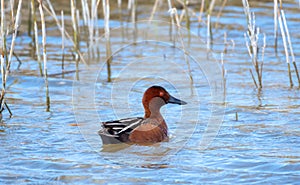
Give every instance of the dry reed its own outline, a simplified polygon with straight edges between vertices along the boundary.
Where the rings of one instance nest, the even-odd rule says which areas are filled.
[[[276,52],[277,52],[278,36],[278,18],[277,14],[278,10],[278,0],[274,0],[274,47]]]
[[[262,57],[261,61],[260,63],[258,59],[259,49],[258,45],[259,39],[260,30],[256,25],[255,18],[255,14],[250,12],[250,8],[249,5],[248,0],[243,0],[244,11],[247,18],[247,24],[248,26],[247,35],[245,34],[246,45],[248,50],[248,53],[252,60],[252,63],[254,67],[257,77],[258,84],[251,69],[250,70],[251,76],[253,80],[255,87],[261,89],[262,87],[262,73],[263,63],[263,59]],[[262,55],[263,58],[264,53],[264,50],[265,44],[264,42]],[[250,40],[250,44],[249,45],[248,39]],[[265,42],[265,38],[263,41]],[[248,38],[247,40],[247,36],[249,37]]]
[[[35,10],[36,12],[35,7],[35,0],[31,0],[31,6],[32,16],[34,28],[34,32],[33,36],[34,40],[35,45],[34,43],[35,52],[37,57],[37,61],[38,63],[40,75],[43,76],[43,72],[41,60],[40,50],[39,46],[38,33],[38,28],[36,15]]]
[[[297,67],[294,53],[292,44],[290,36],[289,31],[286,20],[285,14],[283,10],[281,10],[281,15],[283,22],[285,30],[287,37],[288,44],[289,46],[289,50],[292,58],[292,62],[294,67],[298,82],[300,88],[300,80],[298,71]]]
[[[61,14],[61,33],[62,39],[61,37],[62,42],[61,40],[62,44],[62,67],[61,65],[62,71],[62,77],[64,77],[64,71],[65,73],[64,68],[65,52],[65,32],[64,34],[65,30],[64,17],[64,13],[62,9]]]
[[[43,0],[39,0],[39,10],[41,19],[42,33],[42,41],[43,57],[44,67],[43,65],[44,76],[46,92],[46,111],[50,111],[50,101],[49,88],[48,81],[47,64],[47,59],[46,42],[46,30],[45,19],[43,7],[42,2],[43,4]]]
[[[208,14],[207,17],[207,38],[206,36],[207,40],[207,52],[209,52],[211,48],[212,35],[211,32],[211,27],[210,14]]]
[[[226,94],[226,88],[227,74],[227,70],[225,69],[224,62],[224,54],[222,51],[221,56],[221,60],[222,72],[223,86],[224,101],[223,99],[224,103],[225,102]]]
[[[12,117],[12,113],[9,108],[6,102],[5,97],[6,89],[6,85],[9,74],[10,68],[12,61],[12,56],[14,52],[14,50],[15,42],[19,26],[20,20],[21,10],[22,4],[22,0],[19,0],[17,8],[16,16],[14,13],[13,9],[14,5],[14,1],[10,1],[11,9],[11,18],[13,26],[12,38],[9,52],[8,59],[4,63],[4,57],[8,58],[7,55],[5,56],[6,47],[6,42],[5,38],[6,38],[4,27],[5,27],[5,21],[4,10],[5,12],[4,4],[4,0],[1,0],[1,40],[3,40],[2,45],[2,50],[5,50],[1,52],[1,63],[2,83],[2,87],[0,99],[0,111],[1,113],[4,109],[4,105]]]
[[[45,11],[54,18],[55,22],[59,29],[63,29],[62,28],[61,24],[57,17],[54,9],[50,1],[51,0],[47,0],[47,5],[48,3],[49,8],[43,4],[42,4]],[[72,42],[72,43],[75,48],[75,42],[70,35],[65,29],[64,32],[64,33],[67,39],[71,42]],[[80,61],[86,64],[86,61],[85,61],[83,56],[81,52],[79,50],[75,52],[80,56],[76,58],[80,58]]]
[[[180,21],[177,13],[177,9],[176,8],[172,8],[170,9],[169,10],[170,14],[173,14],[171,15],[172,19],[174,17],[176,22],[176,26],[179,38],[178,37],[180,44],[181,42],[181,49],[183,50],[184,56],[188,69],[189,77],[190,77],[191,87],[193,87],[193,82],[194,84],[193,80],[194,82],[193,78],[189,61],[188,54],[187,56],[187,51],[185,47],[182,34],[181,29]],[[175,44],[175,40],[177,40],[178,39],[174,39],[174,47],[176,47]],[[171,5],[170,2],[169,5]],[[190,34],[189,32],[188,34]],[[192,91],[192,88],[191,89]]]
[[[281,32],[284,48],[286,58],[286,62],[288,67],[288,73],[290,85],[291,89],[293,87],[293,83],[291,71],[290,62],[288,48],[287,44],[287,40],[285,30],[283,24],[283,20],[282,20],[283,18],[281,14],[279,12],[278,16],[279,16],[278,20],[279,18],[279,24]]]
[[[110,9],[109,0],[102,0],[104,19],[105,26],[105,30],[106,48],[106,55],[107,73],[107,81],[110,82],[111,82],[111,66],[112,58],[110,38],[110,29],[109,25],[110,13]]]
[[[78,21],[76,15],[76,9],[77,11],[76,5],[76,1],[74,0],[69,0],[71,1],[70,5],[71,3],[71,15],[72,19],[73,33],[74,46],[75,58],[78,59],[79,43],[78,25]],[[76,67],[78,67],[78,63],[76,61]]]

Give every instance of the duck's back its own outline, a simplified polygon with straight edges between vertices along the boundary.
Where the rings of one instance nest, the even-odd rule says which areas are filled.
[[[145,118],[140,117],[137,117],[133,118],[128,118],[117,120],[105,122],[102,122],[102,126],[103,128],[97,133],[101,136],[103,144],[116,144],[122,142],[129,142],[129,136],[132,131],[137,127],[143,123],[144,119]]]

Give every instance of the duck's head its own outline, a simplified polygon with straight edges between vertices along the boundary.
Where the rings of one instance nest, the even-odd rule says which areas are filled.
[[[169,103],[172,104],[184,105],[187,104],[187,103],[172,96],[162,87],[160,86],[152,86],[145,91],[142,102],[145,109],[145,117],[150,117],[150,114],[156,111],[159,111],[160,107],[164,105]]]

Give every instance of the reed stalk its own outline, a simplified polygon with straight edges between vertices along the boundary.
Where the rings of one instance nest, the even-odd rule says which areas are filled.
[[[78,58],[77,54],[78,54],[79,49],[78,45],[79,47],[78,31],[78,21],[76,17],[76,1],[74,0],[70,0],[71,2],[71,15],[72,19],[73,33],[74,47],[74,51],[76,54],[75,53],[76,58],[75,56],[76,60]],[[78,67],[78,62],[76,62],[76,67]]]
[[[55,21],[59,29],[63,29],[62,28],[61,24],[57,17],[53,7],[50,1],[51,0],[47,0],[47,5],[48,3],[49,8],[43,4],[41,5],[43,5],[43,9],[54,18]],[[73,45],[75,45],[75,41],[73,40],[71,35],[65,30],[64,29],[64,33],[67,39],[71,41]],[[86,64],[86,61],[85,61],[83,56],[81,52],[78,49],[77,54],[79,55],[80,61],[81,61]]]
[[[211,36],[212,38],[211,33],[211,27],[210,14],[208,14],[207,17],[207,51],[208,53],[211,48]]]
[[[263,44],[262,58],[260,63],[258,60],[259,49],[258,45],[260,30],[256,25],[255,20],[255,14],[250,12],[250,8],[249,5],[248,0],[243,0],[244,11],[247,18],[248,31],[247,29],[248,40],[246,34],[244,34],[247,48],[248,50],[249,56],[251,57],[252,61],[257,77],[258,84],[255,79],[255,78],[251,69],[250,70],[251,76],[256,87],[257,88],[261,89],[262,87],[262,72],[263,62],[265,43]],[[250,42],[250,44],[249,45],[248,38]],[[264,37],[264,42],[265,42],[265,38]]]
[[[190,28],[190,20],[189,13],[187,5],[188,5],[188,1],[186,0],[184,0],[184,5],[185,15],[186,27],[188,30],[189,32]]]
[[[253,74],[252,69],[249,69],[252,79],[256,88],[259,88],[259,86],[258,86],[255,78]]]
[[[107,81],[110,82],[111,82],[111,69],[112,55],[111,51],[110,34],[109,20],[110,18],[110,9],[109,0],[102,0],[103,12],[104,16],[105,30],[106,48],[106,55],[107,73]]]
[[[13,24],[15,21],[14,8],[14,2],[15,4],[14,0],[10,0],[10,8],[11,12],[10,10],[11,14],[11,18]]]
[[[263,69],[264,65],[263,67],[264,63],[264,59],[266,44],[266,35],[264,32],[263,42],[262,53],[261,57],[262,55],[261,60],[261,61],[260,65],[261,63],[260,68],[260,81],[263,81],[262,80]],[[263,82],[261,82],[259,82],[261,83]]]
[[[209,30],[208,28],[210,40],[209,46],[211,49],[211,45],[213,40],[213,36],[211,22],[211,18],[210,20],[215,4],[215,0],[211,0],[207,14],[208,20],[207,19],[207,24],[209,24],[208,26]]]
[[[76,1],[74,0],[70,0],[71,2],[71,14],[72,20],[73,32],[74,48],[76,65],[76,79],[79,80],[79,63],[80,59],[79,54],[79,41],[78,24],[79,19],[78,21],[76,14],[77,10],[76,5]]]
[[[288,50],[287,41],[286,35],[283,23],[284,16],[283,18],[282,12],[278,12],[279,25],[280,27],[282,37],[285,53],[287,66],[288,68],[288,75],[291,89],[293,87],[293,83],[291,71],[289,54]]]
[[[35,0],[31,0],[31,7],[33,22],[34,28],[34,32],[33,36],[35,40],[34,41],[35,44],[34,45],[36,53],[37,59],[38,64],[39,68],[40,75],[43,76],[43,70],[41,61],[42,61],[40,53],[39,43],[38,34],[38,29],[36,13],[34,12],[36,12],[35,7]]]
[[[33,53],[32,51],[32,56],[35,57],[34,52],[35,54],[36,49],[35,40],[34,25],[34,20],[36,15],[35,12],[34,0],[31,0],[30,3],[30,14],[29,14],[30,16],[28,22],[28,32],[31,32],[28,34],[31,38],[32,47]]]
[[[131,14],[131,21],[134,26],[133,33],[134,43],[136,42],[137,38],[137,27],[136,23],[137,19],[136,10],[137,4],[137,0],[129,0],[128,2],[128,6],[131,11],[130,10]]]
[[[31,7],[32,9],[31,5],[31,1],[29,1],[28,4],[29,9],[29,13],[28,24],[27,33],[29,37],[32,37],[32,43],[34,43],[34,38],[32,36],[32,32],[31,34],[32,30],[33,23],[32,20],[32,12]]]
[[[22,0],[19,0],[16,14],[15,16],[13,10],[11,10],[12,19],[13,23],[13,28],[12,39],[9,52],[9,54],[5,67],[4,60],[5,55],[3,51],[1,54],[1,63],[2,83],[2,89],[0,99],[0,112],[2,112],[4,108],[4,106],[6,107],[11,117],[12,115],[12,114],[5,100],[6,86],[7,79],[9,75],[10,68],[12,61],[12,56],[14,52],[15,41],[16,39],[17,33],[19,26],[20,19],[20,15],[22,4]],[[4,36],[3,40],[5,38],[4,30],[4,22],[5,20],[3,14],[4,16],[4,2],[5,1],[1,0],[1,17],[2,15],[1,21],[4,21],[2,22],[1,23],[1,36],[2,38]],[[14,6],[13,2],[11,0],[11,8],[15,7]],[[3,43],[2,48],[6,47],[6,45],[7,44]]]
[[[91,19],[92,27],[89,29],[91,29],[90,34],[90,39],[92,43],[95,43],[95,44],[92,45],[96,45],[95,40],[97,40],[94,38],[99,38],[99,29],[97,29],[98,12],[98,10],[97,8],[100,1],[101,0],[95,1],[97,0],[92,0],[91,3]],[[97,56],[98,54],[99,56],[99,52],[97,52],[98,47],[92,47],[93,49],[93,57]]]
[[[89,20],[90,14],[87,1],[85,0],[81,0],[82,10],[82,14],[84,26],[89,26]]]
[[[100,28],[99,30],[97,23],[98,25],[98,11],[97,13],[100,2],[100,0],[97,0],[95,8],[96,13],[95,11],[95,14],[94,19],[96,27],[95,28],[96,32],[95,34],[96,38],[99,38],[99,32]],[[100,54],[101,49],[99,44],[98,44],[96,49],[97,57],[100,58],[101,56],[101,52]],[[123,30],[123,26],[122,28],[122,39],[124,35]],[[119,5],[119,1],[120,1],[122,0],[118,0],[118,7]],[[122,22],[121,25],[123,25]]]
[[[181,49],[183,50],[184,56],[188,69],[191,85],[191,89],[192,91],[193,83],[193,77],[191,71],[190,62],[189,64],[189,59],[186,53],[187,53],[187,51],[185,47],[181,31],[181,27],[179,18],[177,13],[177,9],[175,8],[171,8],[173,9],[169,10],[172,15],[173,13],[172,17],[175,17],[176,22],[176,26],[178,30],[179,40],[181,44],[182,48]],[[175,38],[174,41],[175,43]],[[174,46],[175,48],[175,45]]]
[[[12,56],[14,52],[14,50],[15,42],[19,26],[20,18],[21,9],[22,5],[22,0],[19,0],[16,16],[13,20],[14,20],[14,27],[13,31],[14,30],[12,35],[12,39],[10,48],[8,60],[8,63],[6,67],[6,73],[5,78],[9,77],[8,76],[8,75],[10,68],[12,60]],[[6,78],[5,81],[7,80]],[[12,6],[13,8],[13,5]],[[13,16],[13,13],[12,14]]]
[[[215,28],[217,29],[219,24],[219,20],[223,10],[227,2],[227,0],[223,0],[222,6],[221,7],[217,15],[217,19],[215,24]]]
[[[223,53],[226,54],[227,52],[228,43],[227,38],[227,34],[228,33],[224,32],[224,46]]]
[[[4,54],[5,53],[1,52],[1,71],[2,83],[2,87],[0,99],[0,112],[1,114],[4,109],[4,96],[6,87],[5,76],[5,67]]]
[[[80,33],[79,35],[80,31],[80,26],[79,25],[80,17],[80,13],[79,9],[76,8],[75,17],[76,15],[77,27],[77,38],[78,46],[78,50],[80,50]]]
[[[279,0],[279,6],[282,11],[282,0]]]
[[[210,3],[208,11],[208,15],[209,13],[211,15],[215,5],[215,0],[211,0]]]
[[[154,6],[153,6],[150,17],[149,18],[149,22],[151,22],[152,21],[154,16],[157,9],[158,4],[160,0],[155,0]],[[120,21],[122,19],[120,16]],[[118,1],[122,2],[120,0],[117,1],[120,2]]]
[[[5,50],[5,48],[6,50],[4,41],[5,33],[4,29],[5,17],[5,13],[4,0],[1,0],[1,31],[0,29],[1,33],[1,47],[2,45],[1,50],[2,50],[1,52],[1,56],[4,55]],[[4,59],[4,56],[3,57]]]
[[[122,6],[122,0],[118,0],[118,9],[119,19],[121,27],[121,31],[122,39],[124,39],[124,32],[123,21]],[[160,1],[158,0],[157,0],[155,1]]]
[[[93,0],[92,7],[93,5],[92,17],[94,24],[94,32],[95,32],[94,34],[96,38],[99,38],[99,30],[97,26],[98,20],[98,6],[100,2],[100,0]]]
[[[6,36],[4,28],[6,27],[4,26],[5,20],[5,10],[4,6],[5,6],[4,0],[1,0],[1,33],[2,47],[2,51],[4,55],[6,66],[8,63],[8,56],[7,49]]]
[[[205,4],[205,0],[201,0],[201,5],[199,11],[199,15],[198,20],[199,24],[202,20],[202,15],[204,11]]]
[[[293,62],[293,64],[295,71],[298,81],[298,87],[300,87],[300,78],[297,66],[296,62]]]
[[[84,21],[84,25],[87,26],[88,33],[88,37],[87,46],[89,48],[88,57],[93,56],[95,56],[96,52],[98,57],[100,56],[100,52],[98,47],[91,47],[89,46],[94,46],[97,44],[94,44],[95,40],[95,36],[97,38],[99,38],[99,29],[97,29],[98,12],[98,8],[100,1],[101,0],[90,0],[91,4],[89,5],[87,0],[81,0],[82,8],[82,13]],[[78,21],[79,19],[79,15],[77,19]],[[78,29],[80,28],[79,26]]]
[[[274,0],[274,44],[275,52],[277,52],[278,38],[278,18],[277,14],[278,10],[278,0]]]
[[[224,101],[223,99],[224,103],[225,102],[226,92],[226,83],[227,79],[226,75],[227,77],[227,72],[224,65],[224,53],[221,53],[221,58],[222,72],[223,86]]]
[[[89,39],[87,39],[87,48],[89,48],[88,55],[89,59],[91,54],[92,56],[93,51],[89,50],[93,48],[89,47],[93,45],[93,40],[91,38],[91,30],[93,30],[93,28],[91,20],[91,15],[89,7],[87,0],[81,0],[82,8],[82,12],[83,20],[85,21],[83,21],[85,28],[87,28],[87,34]],[[84,30],[86,31],[86,29]]]
[[[287,37],[287,39],[289,47],[290,53],[292,58],[292,62],[294,67],[298,82],[300,88],[300,80],[298,71],[297,67],[294,53],[292,44],[290,36],[289,31],[287,24],[287,23],[284,11],[282,10],[281,9],[281,13],[284,26]]]
[[[62,41],[61,40],[62,44],[62,67],[61,65],[62,69],[62,76],[64,79],[64,71],[65,73],[64,68],[65,52],[65,36],[64,29],[65,31],[64,18],[64,13],[62,9],[61,14],[61,25],[62,25],[61,29],[61,33],[62,39],[61,37]]]
[[[43,4],[42,6],[43,0],[39,0],[39,10],[41,19],[42,31],[42,44],[43,52],[44,70],[44,76],[46,91],[46,111],[50,111],[50,103],[49,88],[48,81],[47,64],[47,60],[46,43],[46,33],[45,18],[43,8]]]
[[[171,23],[169,29],[170,40],[173,41],[173,45],[175,46],[175,36],[173,37],[174,34],[173,34],[174,18],[174,10],[171,3],[171,0],[168,0],[168,5],[170,16]]]
[[[137,1],[135,0],[129,0],[128,2],[128,6],[129,8],[128,9],[132,11],[130,11],[131,13],[131,22],[134,23],[136,22],[136,9],[137,3],[136,5]]]

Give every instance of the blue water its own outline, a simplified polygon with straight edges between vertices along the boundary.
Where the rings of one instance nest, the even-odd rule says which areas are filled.
[[[263,90],[257,90],[254,86],[249,70],[252,66],[245,44],[244,35],[247,27],[242,7],[228,4],[220,18],[220,27],[214,33],[213,52],[207,53],[205,41],[206,28],[203,24],[199,33],[198,23],[192,22],[191,30],[194,34],[189,41],[186,31],[182,30],[183,40],[188,56],[184,57],[180,39],[175,48],[169,38],[169,26],[158,21],[149,28],[145,22],[139,24],[138,42],[146,38],[151,41],[132,44],[131,27],[127,27],[129,34],[122,39],[119,29],[112,31],[112,46],[115,51],[112,66],[112,83],[106,82],[107,74],[104,58],[87,60],[90,65],[80,64],[77,78],[74,59],[70,53],[71,48],[66,50],[65,70],[71,72],[64,76],[60,75],[61,65],[60,36],[49,37],[49,58],[48,63],[50,99],[50,112],[46,112],[46,104],[44,79],[39,75],[37,62],[28,55],[30,39],[25,35],[20,36],[18,42],[25,45],[23,49],[19,44],[15,52],[21,55],[22,63],[20,69],[16,69],[17,63],[12,66],[12,71],[7,84],[7,102],[14,115],[9,119],[8,111],[4,111],[0,127],[0,169],[0,184],[155,184],[159,183],[170,184],[298,184],[300,180],[300,94],[295,74],[293,74],[295,88],[290,88],[282,43],[280,38],[277,57],[273,48],[272,3],[252,3],[253,9],[257,14],[257,23],[267,35],[267,46],[264,59],[263,80]],[[100,121],[143,115],[141,100],[143,92],[153,84],[163,85],[172,94],[187,102],[186,106],[167,105],[161,109],[169,128],[170,141],[156,144],[152,146],[103,146],[97,132],[100,127]],[[294,18],[299,14],[298,2],[290,2],[285,4],[289,24],[296,58],[299,59],[299,20]],[[223,37],[227,33],[227,52],[224,56],[224,64],[227,71],[226,84],[226,100],[223,96],[224,82],[221,77],[221,64],[217,61],[225,47]],[[151,13],[152,5],[143,5],[145,13],[140,13],[141,19]],[[155,19],[167,20],[168,14],[163,11]],[[106,45],[99,41],[99,46]],[[197,40],[197,32],[201,39]]]

